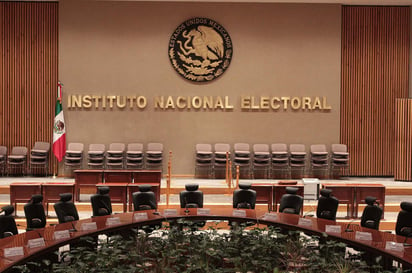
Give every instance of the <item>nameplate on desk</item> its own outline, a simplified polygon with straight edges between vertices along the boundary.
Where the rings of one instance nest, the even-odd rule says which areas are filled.
[[[300,217],[298,224],[299,226],[312,227],[312,221],[311,219],[301,218]]]
[[[355,238],[355,240],[372,241],[372,234],[368,232],[364,232],[356,231]]]
[[[20,256],[24,256],[24,251],[23,247],[13,247],[11,248],[5,248],[4,251],[4,257],[11,257]]]
[[[44,247],[45,245],[45,243],[44,238],[37,238],[29,240],[28,241],[28,247],[31,248]]]
[[[264,220],[273,221],[277,221],[278,219],[278,215],[275,213],[265,213],[265,214],[262,219]]]
[[[328,233],[336,233],[340,234],[341,232],[341,226],[339,225],[326,225],[325,228],[325,232]]]
[[[59,231],[55,231],[53,235],[54,239],[55,240],[59,240],[66,239],[70,238],[70,234],[69,230],[63,230]]]
[[[141,212],[139,213],[135,213],[133,217],[135,221],[148,220],[148,216],[147,212]]]
[[[91,222],[89,223],[83,223],[81,226],[81,231],[88,231],[95,230],[97,229],[97,225],[96,222]]]
[[[392,242],[390,241],[388,242],[386,242],[386,244],[385,249],[387,250],[403,252],[404,251],[404,247],[403,243]]]
[[[234,210],[232,215],[236,217],[246,217],[246,211],[244,210]]]
[[[197,215],[210,215],[210,209],[208,208],[198,208],[197,211]]]
[[[112,218],[107,218],[106,221],[106,226],[110,226],[119,225],[121,224],[120,219],[119,217],[110,217]]]
[[[177,210],[175,209],[165,209],[164,212],[164,216],[176,216],[177,214]]]

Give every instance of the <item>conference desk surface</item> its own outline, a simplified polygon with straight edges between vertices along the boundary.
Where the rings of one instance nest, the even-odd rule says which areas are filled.
[[[60,224],[33,231],[23,233],[0,240],[0,272],[6,272],[14,265],[21,264],[56,250],[61,246],[76,242],[81,236],[94,236],[105,233],[125,230],[139,226],[180,219],[195,220],[218,220],[241,221],[254,221],[261,224],[278,226],[292,230],[299,230],[309,234],[318,235],[327,233],[329,238],[343,242],[350,246],[398,261],[406,268],[412,268],[412,247],[405,246],[403,251],[386,250],[386,243],[401,243],[405,242],[405,237],[361,227],[356,225],[352,225],[353,232],[346,232],[346,224],[323,219],[308,217],[301,217],[297,215],[278,213],[261,213],[254,210],[217,208],[209,209],[191,209],[168,209],[162,210],[157,213],[153,211],[139,211],[85,219],[69,223]],[[11,257],[5,257],[5,249],[16,248],[23,249],[23,255]],[[57,240],[54,237],[56,231],[74,230],[69,232],[69,238]],[[44,246],[36,247],[29,247],[30,240],[44,237]],[[371,234],[372,240],[363,240],[356,237],[358,232]],[[328,226],[341,227],[339,232],[325,232]],[[88,229],[91,224],[95,228]]]

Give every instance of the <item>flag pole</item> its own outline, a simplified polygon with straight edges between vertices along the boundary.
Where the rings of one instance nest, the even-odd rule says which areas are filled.
[[[55,158],[53,161],[53,178],[56,178],[58,175],[58,165],[64,157],[66,152],[66,131],[63,112],[62,101],[62,88],[63,84],[58,80],[57,89],[57,97],[55,105],[55,114],[53,126],[53,151]]]

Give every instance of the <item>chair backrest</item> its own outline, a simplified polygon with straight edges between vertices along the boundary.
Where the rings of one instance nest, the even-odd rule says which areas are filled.
[[[335,197],[330,194],[332,194],[332,190],[328,189],[321,189],[320,194],[321,195],[318,200],[317,210],[316,212],[317,218],[321,218],[331,220],[336,220],[336,215],[339,204],[339,200]]]
[[[24,211],[27,224],[27,230],[31,230],[45,227],[46,223],[46,217],[44,207],[42,203],[43,199],[43,196],[39,194],[34,194],[31,198],[29,202],[24,206]]]
[[[279,212],[284,213],[296,214],[300,214],[303,204],[303,197],[298,195],[297,194],[298,188],[292,187],[286,187],[286,193],[281,197],[280,201]]]
[[[267,144],[254,144],[253,147],[253,152],[256,153],[265,153],[269,154],[269,145]]]
[[[23,146],[15,146],[12,148],[11,155],[18,155],[27,156],[28,148]]]
[[[132,194],[133,203],[134,207],[134,211],[144,210],[157,209],[157,200],[155,195],[152,189],[151,185],[139,185],[139,191]]]
[[[161,143],[148,143],[147,146],[147,152],[162,152],[163,150],[163,144]]]
[[[89,148],[88,151],[101,152],[105,152],[105,145],[103,144],[89,144]]]
[[[250,153],[250,145],[247,143],[235,143],[234,146],[234,152],[239,152]]]
[[[347,151],[347,145],[345,144],[332,144],[331,147],[331,152],[334,153],[346,153]]]
[[[127,146],[127,151],[136,152],[143,152],[143,144],[141,143],[129,143]]]
[[[230,152],[230,145],[226,143],[217,143],[214,145],[214,149],[216,153],[223,153]]]
[[[211,153],[212,151],[212,145],[210,144],[196,144],[196,152],[199,153],[203,153],[201,152],[207,153]]]
[[[112,143],[109,145],[109,149],[108,151],[124,152],[125,148],[125,144],[123,143]]]
[[[322,144],[314,144],[316,145],[312,145],[310,146],[311,152],[312,153],[327,153],[327,150],[326,145]]]
[[[412,236],[412,202],[405,202],[405,201],[400,203],[401,210],[398,214],[396,224],[395,231],[397,235],[405,236],[409,237]]]
[[[244,183],[239,183],[239,189],[235,190],[233,193],[233,208],[255,209],[256,199],[256,191],[251,189],[251,183],[250,183],[242,182]]]
[[[4,214],[0,216],[0,238],[4,238],[10,236],[18,234],[17,226],[15,220],[13,216],[14,208],[11,204],[1,208],[1,212],[4,212]]]
[[[60,200],[56,203],[54,204],[54,208],[59,221],[59,223],[63,223],[72,221],[79,220],[79,217],[77,209],[75,205],[71,200],[72,200],[72,194],[70,193],[64,193],[60,194]]]
[[[0,156],[6,156],[7,154],[7,147],[5,146],[0,146]]]
[[[180,204],[181,208],[203,208],[203,192],[199,190],[198,191],[199,185],[197,184],[186,184],[185,186],[185,190],[180,192],[179,196],[180,198]]]
[[[297,153],[302,153],[306,152],[306,148],[304,144],[290,144],[289,147],[290,152],[292,153],[299,152]]]
[[[33,147],[34,150],[42,150],[46,152],[48,152],[50,149],[50,143],[48,142],[43,142],[39,141],[41,142],[35,142],[34,146]]]
[[[84,144],[82,143],[69,143],[68,146],[67,150],[69,151],[82,153],[84,149]]]
[[[275,144],[271,144],[271,149],[272,153],[286,153],[288,152],[287,145],[288,144],[280,143],[273,143]]]
[[[97,191],[98,192],[90,197],[93,212],[93,216],[101,216],[108,215],[112,214],[112,209],[111,200],[109,194],[109,187],[98,187]]]
[[[361,222],[360,223],[362,227],[365,227],[378,230],[383,210],[376,201],[376,197],[374,197],[369,196],[365,198],[366,206],[363,211],[361,218]]]

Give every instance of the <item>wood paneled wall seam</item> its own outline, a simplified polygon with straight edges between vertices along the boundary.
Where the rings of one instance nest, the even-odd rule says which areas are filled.
[[[396,165],[394,178],[397,180],[412,181],[412,99],[397,99],[396,102],[396,113],[395,111],[396,119],[396,161]]]
[[[390,176],[394,175],[395,150],[395,122],[394,115],[396,98],[404,98],[408,96],[409,78],[410,30],[410,7],[394,7],[342,6],[342,61],[341,84],[341,142],[347,144],[351,157],[350,175],[359,176]]]
[[[13,146],[26,146],[30,150],[36,141],[43,141],[52,142],[52,131],[58,76],[58,2],[0,2],[1,25],[0,36],[2,42],[1,49],[1,81],[0,86],[2,94],[0,101],[0,120],[2,132],[0,136],[0,145],[6,145],[10,151]],[[49,173],[51,173],[54,157],[50,155]]]

